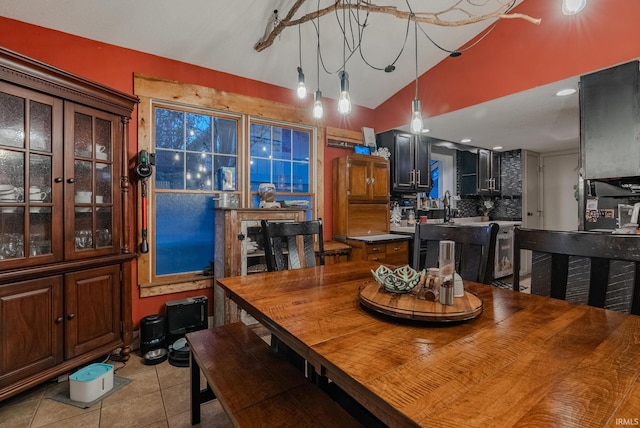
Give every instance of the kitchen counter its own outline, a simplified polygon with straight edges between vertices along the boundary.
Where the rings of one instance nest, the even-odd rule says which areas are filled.
[[[445,225],[454,226],[458,225],[471,226],[486,226],[492,223],[496,223],[502,228],[517,226],[523,223],[520,221],[503,221],[499,220],[491,221],[483,221],[475,220],[475,218],[470,218],[474,220],[460,219],[456,219],[454,223],[449,223]],[[395,226],[390,226],[390,232],[398,234],[411,234],[415,233],[415,226]],[[476,218],[480,220],[480,217]],[[433,224],[432,222],[427,224]],[[437,223],[440,224],[445,224],[443,223]]]

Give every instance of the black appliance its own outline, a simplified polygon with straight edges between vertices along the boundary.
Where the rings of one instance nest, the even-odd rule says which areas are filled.
[[[166,319],[164,315],[158,314],[154,314],[143,317],[140,323],[140,353],[144,360],[145,364],[156,364],[166,360],[167,356],[166,347],[167,347],[166,336]]]
[[[166,302],[165,307],[167,320],[168,354],[169,364],[179,367],[189,367],[190,352],[189,347],[184,337],[186,333],[199,330],[206,329],[208,325],[208,298],[204,296],[193,297]]]

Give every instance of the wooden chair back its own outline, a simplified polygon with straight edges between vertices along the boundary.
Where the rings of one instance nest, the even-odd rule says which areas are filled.
[[[416,226],[416,235],[413,247],[413,265],[418,269],[438,266],[439,246],[439,240],[451,240],[455,242],[455,249],[456,271],[463,279],[487,284],[491,284],[493,279],[496,239],[499,227],[495,222],[485,226],[477,226],[425,224],[421,223]],[[426,248],[426,256],[421,264],[420,255],[421,248]]]
[[[520,290],[521,250],[532,250],[531,291],[532,293],[597,307],[611,309],[640,315],[640,294],[637,290],[640,283],[640,237],[629,235],[603,234],[592,232],[522,229],[516,227],[514,231],[514,290]]]
[[[300,222],[278,222],[261,220],[266,262],[268,271],[276,271],[306,267],[316,266],[316,253],[314,249],[314,239],[317,239],[319,248],[318,252],[319,264],[324,266],[324,251],[322,225],[322,219]]]

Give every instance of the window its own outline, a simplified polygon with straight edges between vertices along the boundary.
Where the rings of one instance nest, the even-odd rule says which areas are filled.
[[[271,183],[275,185],[276,199],[285,204],[294,204],[306,203],[311,208],[313,204],[313,195],[310,190],[312,185],[313,171],[311,167],[310,156],[312,144],[312,130],[265,123],[251,123],[249,141],[249,156],[250,189],[253,207],[258,207],[260,203],[259,196],[257,192],[261,183]]]
[[[324,129],[301,120],[303,107],[264,100],[202,86],[171,81],[135,74],[134,89],[140,100],[138,107],[138,150],[145,150],[155,154],[156,166],[147,184],[148,211],[146,216],[149,253],[139,253],[137,270],[140,298],[212,287],[212,276],[206,276],[204,270],[214,259],[215,232],[214,227],[214,197],[222,191],[238,195],[240,207],[259,207],[258,187],[262,182],[277,185],[276,200],[298,204],[303,201],[308,205],[308,218],[315,218],[323,208],[324,194],[318,180],[318,170],[323,164],[323,151],[317,147],[317,140],[324,141]],[[135,179],[134,185],[138,187],[138,208],[141,203],[141,183]],[[140,226],[134,240],[136,247],[141,241]],[[142,225],[142,211],[138,210],[138,225]]]
[[[154,194],[155,232],[155,276],[201,272],[213,259],[213,193],[223,188],[221,171],[228,171],[234,176],[237,169],[239,118],[225,117],[208,111],[187,111],[156,104],[153,109],[154,117],[154,147],[156,162]],[[233,186],[227,190],[235,190],[235,179]]]

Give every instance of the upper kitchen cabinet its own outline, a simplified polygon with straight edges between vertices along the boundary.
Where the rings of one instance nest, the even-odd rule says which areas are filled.
[[[598,179],[640,176],[640,106],[639,63],[638,60],[583,76],[580,80],[580,134],[583,174],[585,179]]]
[[[386,147],[391,154],[390,160],[391,188],[391,192],[429,192],[431,187],[430,166],[430,139],[427,137],[414,135],[395,130],[391,130],[383,133],[377,134],[376,138],[378,147]]]
[[[461,184],[461,195],[474,195],[481,194],[485,195],[496,194],[500,192],[501,175],[500,170],[500,154],[486,149],[474,149],[472,150],[461,150],[458,152]]]

